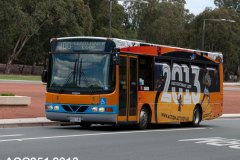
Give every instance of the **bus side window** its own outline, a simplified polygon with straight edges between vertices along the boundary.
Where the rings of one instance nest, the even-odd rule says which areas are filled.
[[[139,56],[139,76],[138,74],[139,82],[139,90],[146,91],[152,91],[153,89],[153,58],[151,57],[143,56]]]
[[[171,76],[170,65],[167,63],[155,63],[155,67],[154,72],[155,70],[154,77],[154,90],[161,91],[165,90],[165,92],[170,91],[171,89],[170,84]]]
[[[207,76],[209,80],[208,80],[210,84],[209,85],[209,91],[212,92],[216,92],[220,91],[219,82],[219,73],[217,69],[212,67],[207,67],[206,72],[206,78]]]
[[[155,77],[154,82],[154,90],[157,90],[162,91],[163,89],[164,78],[163,73],[163,65],[160,63],[155,63],[155,68],[154,72],[155,70],[154,79]]]

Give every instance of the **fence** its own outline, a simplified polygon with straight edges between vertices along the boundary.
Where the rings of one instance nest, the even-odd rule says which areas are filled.
[[[41,73],[44,68],[43,66],[33,66],[18,64],[14,64],[10,66],[10,74],[16,74],[31,75],[41,75]],[[0,64],[0,73],[3,74],[5,70],[6,64]]]

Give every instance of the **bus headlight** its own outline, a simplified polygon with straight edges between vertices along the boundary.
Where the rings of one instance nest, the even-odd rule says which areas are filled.
[[[105,112],[105,108],[101,107],[99,108],[99,112]]]
[[[46,105],[46,110],[53,110],[53,106],[51,105],[47,106]]]
[[[92,112],[97,112],[98,110],[98,108],[96,107],[92,107],[91,111],[92,109]]]
[[[59,106],[55,106],[52,108],[56,111],[60,110],[59,109]]]

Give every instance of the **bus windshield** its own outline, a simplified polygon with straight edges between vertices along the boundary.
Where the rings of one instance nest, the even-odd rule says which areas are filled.
[[[107,93],[112,91],[115,87],[115,74],[113,62],[111,54],[93,53],[87,53],[81,54],[77,53],[73,54],[65,53],[53,53],[51,61],[52,59],[51,77],[49,87],[48,86],[49,91],[63,93],[81,94],[102,93]]]

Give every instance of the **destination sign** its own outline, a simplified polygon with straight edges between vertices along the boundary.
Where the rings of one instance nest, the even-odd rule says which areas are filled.
[[[61,52],[68,51],[66,52],[77,51],[104,51],[105,49],[105,47],[106,41],[85,41],[69,41],[65,40],[67,41],[57,41],[53,50],[57,52]]]

